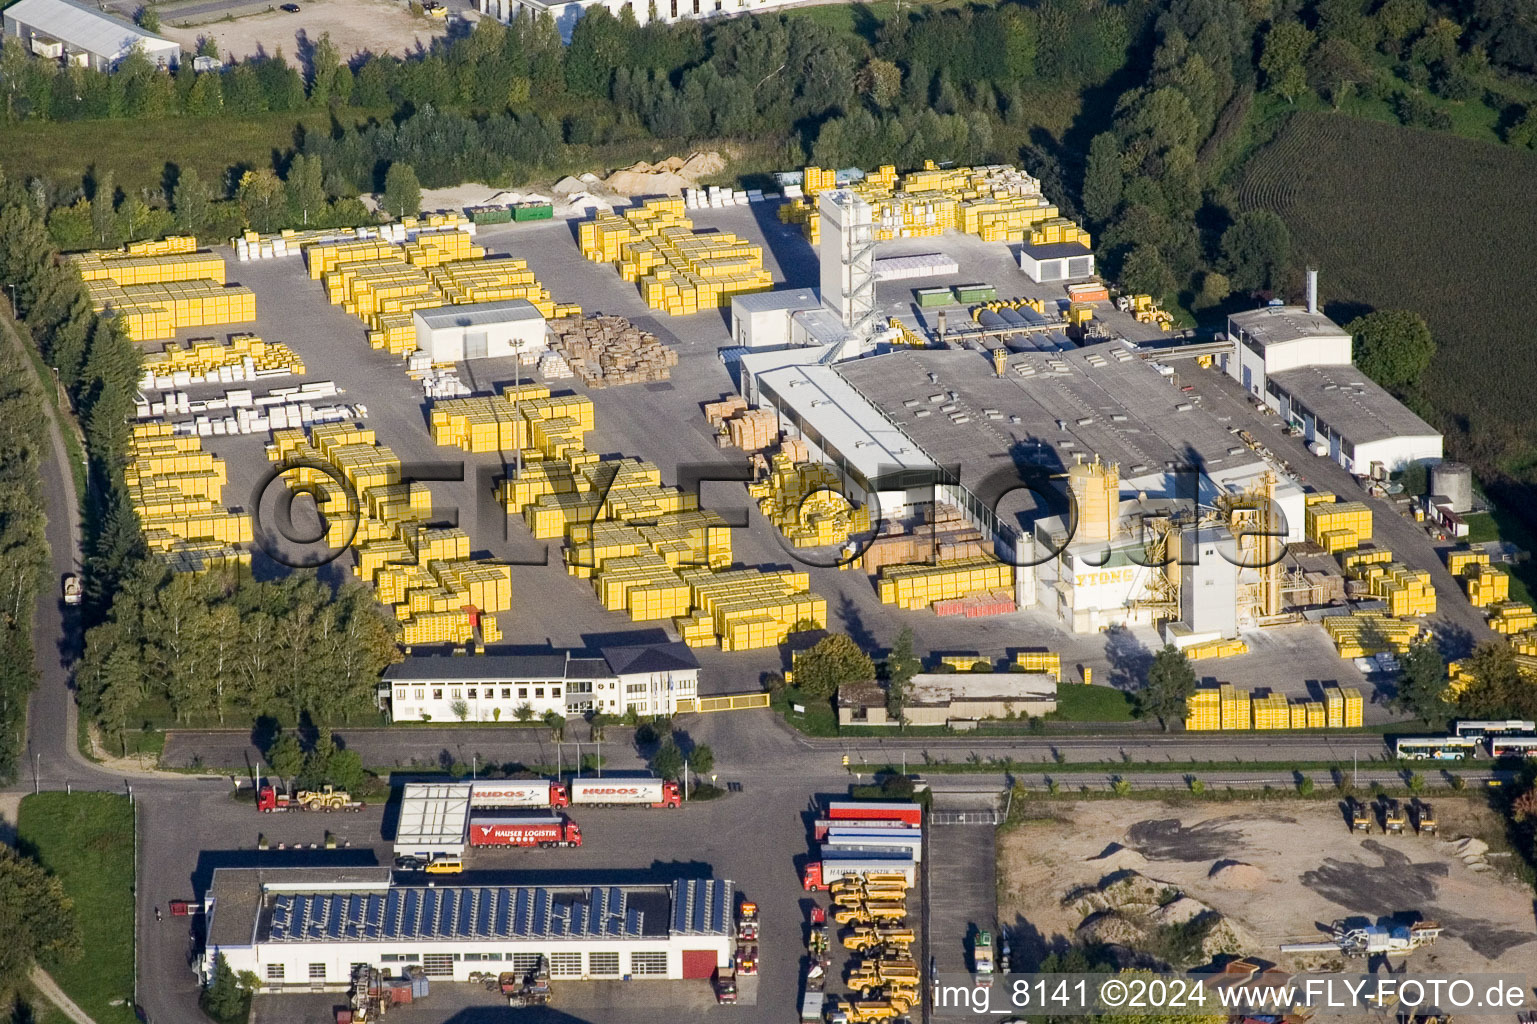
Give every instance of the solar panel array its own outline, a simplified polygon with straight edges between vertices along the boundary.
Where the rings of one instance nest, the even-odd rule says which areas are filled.
[[[630,907],[624,886],[559,890],[539,887],[399,887],[380,893],[281,893],[270,896],[271,920],[268,939],[275,942],[441,940],[463,939],[634,938],[644,934],[641,909]]]
[[[673,909],[672,930],[673,934],[726,934],[730,926],[733,900],[733,886],[729,880],[679,880],[673,884]]]

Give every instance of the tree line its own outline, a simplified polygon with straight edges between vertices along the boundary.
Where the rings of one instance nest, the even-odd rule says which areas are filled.
[[[0,778],[13,779],[24,747],[27,700],[36,683],[32,629],[38,589],[49,590],[48,547],[44,532],[46,517],[40,474],[42,461],[50,457],[45,433],[43,401],[31,367],[27,366],[10,322],[0,325]],[[0,232],[4,231],[6,217],[0,212]]]
[[[336,593],[305,571],[274,581],[256,581],[246,575],[174,573],[155,558],[139,562],[117,592],[105,621],[87,632],[85,650],[75,676],[82,710],[120,738],[139,725],[145,706],[167,706],[177,723],[248,723],[262,716],[326,725],[369,713],[382,669],[401,659],[394,625],[366,586],[349,582]]]

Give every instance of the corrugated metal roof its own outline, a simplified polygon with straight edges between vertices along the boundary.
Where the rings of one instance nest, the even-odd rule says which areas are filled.
[[[542,315],[534,305],[526,300],[516,299],[472,304],[454,305],[414,310],[414,316],[429,328],[463,327],[528,320],[542,319]]]
[[[147,54],[153,58],[162,53],[179,53],[181,45],[73,0],[20,0],[3,11],[6,22],[18,22],[68,45],[110,60],[117,60],[126,55],[136,43],[142,44]]]

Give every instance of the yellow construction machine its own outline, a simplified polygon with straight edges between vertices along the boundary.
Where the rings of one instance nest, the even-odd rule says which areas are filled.
[[[1407,821],[1404,809],[1396,800],[1389,799],[1384,801],[1384,813],[1383,824],[1385,833],[1401,835],[1405,832]]]
[[[348,791],[335,789],[332,785],[325,785],[319,791],[301,790],[296,793],[295,802],[304,811],[355,811],[362,809],[362,802],[352,800]]]
[[[882,947],[888,947],[907,951],[915,940],[915,934],[911,928],[896,928],[886,929],[868,926],[857,926],[853,931],[844,935],[841,941],[846,949],[863,952]]]
[[[905,904],[897,902],[875,902],[861,901],[858,906],[840,909],[834,915],[834,920],[841,925],[858,923],[868,924],[880,921],[901,921],[905,919],[907,912]]]
[[[889,1000],[876,1000],[860,999],[849,1001],[846,1015],[850,1024],[863,1024],[890,1020],[905,1011],[899,1009]]]
[[[1359,831],[1368,834],[1372,833],[1372,817],[1370,808],[1355,798],[1350,798],[1349,802],[1351,817],[1352,831]]]
[[[1160,308],[1151,295],[1138,294],[1136,295],[1120,295],[1117,300],[1117,307],[1121,312],[1129,314],[1139,323],[1157,324],[1161,330],[1166,332],[1172,329],[1173,317],[1170,313]]]

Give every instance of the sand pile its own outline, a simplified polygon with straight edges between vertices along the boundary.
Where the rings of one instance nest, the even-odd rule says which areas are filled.
[[[1263,871],[1253,865],[1237,861],[1219,861],[1214,863],[1208,877],[1213,884],[1229,889],[1253,890],[1258,888],[1265,883],[1266,879]]]
[[[645,195],[678,195],[686,188],[695,187],[700,179],[724,170],[726,160],[716,151],[692,153],[688,158],[671,157],[651,165],[643,161],[611,173],[603,183],[607,188],[620,195],[628,196]]]

